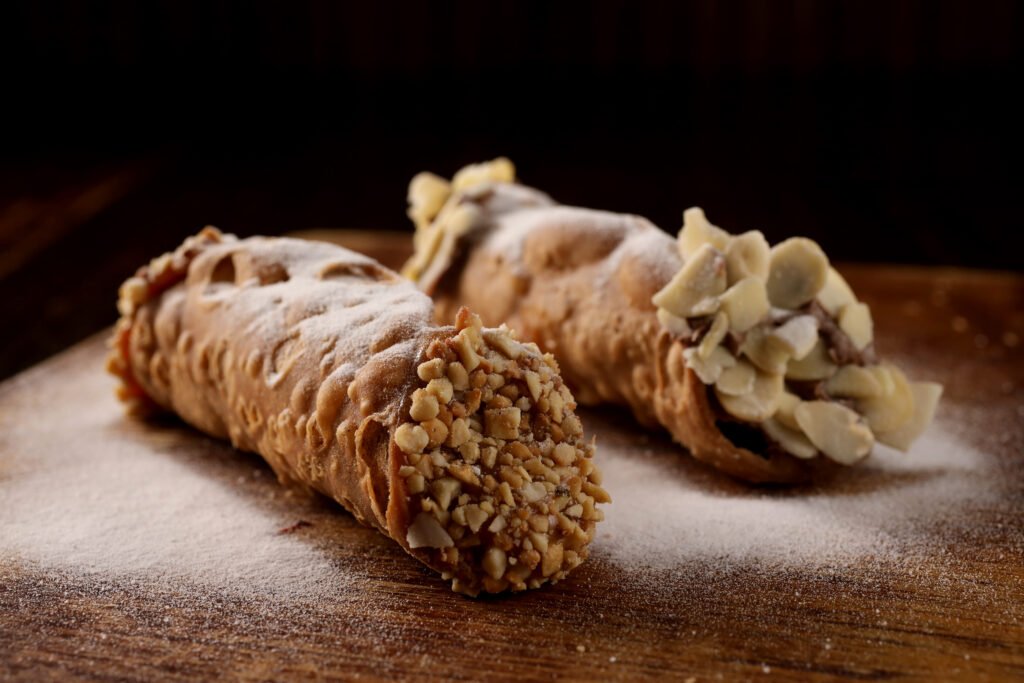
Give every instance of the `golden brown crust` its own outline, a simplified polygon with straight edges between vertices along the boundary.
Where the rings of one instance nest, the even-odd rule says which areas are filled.
[[[677,273],[681,263],[674,240],[642,217],[560,206],[535,207],[489,215],[486,204],[507,192],[524,193],[523,187],[496,183],[478,191],[482,210],[474,230],[463,236],[460,251],[451,258],[451,266],[427,292],[435,298],[435,317],[445,320],[457,306],[465,305],[483,311],[486,324],[500,318],[524,338],[557,355],[564,376],[581,404],[609,403],[628,406],[643,425],[662,425],[698,459],[736,477],[755,482],[793,482],[809,478],[813,466],[782,452],[755,453],[730,442],[717,427],[707,388],[686,369],[682,356],[685,341],[671,338],[658,320],[651,298]]]
[[[171,410],[207,434],[229,439],[238,448],[261,453],[281,479],[328,495],[467,593],[530,588],[561,578],[582,561],[600,515],[593,503],[606,500],[581,431],[545,429],[544,397],[560,390],[562,380],[537,350],[517,344],[504,330],[483,330],[466,311],[458,316],[459,328],[433,324],[431,300],[395,273],[358,254],[328,244],[258,237],[239,241],[208,229],[168,256],[157,258],[124,285],[109,368],[123,380],[122,399]],[[582,514],[539,535],[536,529],[480,530],[481,520],[535,515],[542,506],[556,506],[556,488],[572,488],[571,481],[580,482],[552,516],[579,502]],[[465,439],[475,435],[482,447],[502,451],[475,475],[484,480],[453,499],[449,473],[474,474],[448,432],[460,409]],[[527,370],[541,371],[547,382],[532,401],[517,401],[514,422],[494,440],[481,423],[518,393]],[[457,351],[479,354],[473,386],[431,381],[421,366],[427,361],[458,365]],[[516,484],[501,490],[507,501],[495,506],[499,476]],[[506,562],[485,561],[486,552],[499,543]],[[547,455],[558,445],[563,462],[557,468]],[[508,382],[500,398],[486,387]],[[537,553],[535,546],[552,547],[552,558]],[[476,396],[476,405],[466,409],[466,395]]]

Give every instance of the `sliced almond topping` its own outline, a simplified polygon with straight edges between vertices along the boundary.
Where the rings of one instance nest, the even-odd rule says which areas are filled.
[[[838,322],[839,326],[847,335],[860,352],[873,341],[873,323],[869,307],[863,303],[852,303],[844,306],[840,311]]]
[[[848,304],[856,303],[856,298],[852,290],[845,280],[835,269],[830,267],[827,273],[824,287],[818,292],[817,300],[830,315],[836,317],[842,307]]]
[[[772,304],[784,309],[795,310],[814,299],[824,286],[829,266],[828,260],[821,248],[812,240],[801,237],[794,237],[781,242],[771,249],[770,270],[767,285],[769,299]]]
[[[816,456],[818,451],[812,442],[801,432],[783,425],[774,419],[768,419],[762,425],[767,435],[775,441],[788,453],[802,459],[810,459]]]
[[[710,223],[707,219],[703,210],[699,207],[692,207],[683,212],[683,226],[677,237],[677,241],[680,255],[685,259],[689,258],[705,245],[710,245],[720,251],[725,251],[731,237],[728,232]]]
[[[943,388],[940,384],[928,382],[915,382],[910,384],[910,389],[913,399],[913,416],[901,426],[891,431],[881,431],[876,433],[876,437],[879,442],[905,452],[909,449],[913,442],[922,434],[933,419]]]
[[[844,365],[827,382],[825,386],[827,393],[831,396],[846,398],[868,398],[882,396],[885,392],[883,385],[872,370],[856,365]]]
[[[800,315],[789,320],[768,334],[771,341],[785,351],[787,355],[796,360],[801,360],[809,354],[818,340],[818,320],[812,315]]]
[[[719,312],[715,317],[711,325],[698,346],[698,354],[702,360],[708,359],[713,351],[721,342],[725,337],[729,329],[729,318],[725,313]]]
[[[500,157],[490,161],[468,165],[459,170],[452,178],[452,188],[456,191],[464,190],[474,186],[489,182],[511,183],[515,181],[515,166],[508,158]]]
[[[657,311],[657,317],[663,328],[676,337],[687,337],[692,333],[692,329],[686,319],[675,315],[660,307]]]
[[[831,359],[824,343],[820,338],[808,354],[800,360],[791,360],[786,367],[785,375],[788,380],[805,380],[809,381],[826,379],[832,376],[837,370],[837,366]]]
[[[422,172],[414,176],[409,185],[407,198],[409,205],[408,214],[418,229],[425,227],[441,210],[451,192],[451,186],[447,181],[434,174],[427,172]]]
[[[752,364],[743,359],[738,359],[735,365],[728,368],[724,368],[715,383],[716,391],[732,396],[739,396],[752,392],[756,376],[756,369]]]
[[[768,314],[770,309],[765,283],[762,279],[755,277],[747,277],[737,282],[718,298],[721,311],[729,315],[730,330],[739,333],[749,331]]]
[[[453,539],[433,516],[425,512],[420,512],[407,530],[407,542],[410,548],[419,548],[423,547],[436,548],[448,548],[454,545]]]
[[[873,432],[893,432],[900,428],[914,416],[914,396],[903,372],[894,366],[890,365],[877,366],[888,375],[892,385],[892,390],[880,396],[858,400],[856,404],[857,410],[864,415]]]
[[[704,384],[713,385],[720,376],[723,369],[727,367],[731,367],[736,364],[736,359],[723,347],[717,345],[707,359],[700,358],[698,349],[691,347],[684,350],[683,355],[687,366],[695,372]]]
[[[667,285],[652,297],[653,305],[665,309],[674,315],[685,318],[693,315],[694,307],[706,299],[716,297],[725,291],[726,285],[725,260],[721,252],[708,244],[701,247],[686,261],[681,269]]]
[[[716,389],[716,395],[723,408],[731,415],[741,420],[758,423],[762,422],[770,417],[776,412],[783,389],[784,382],[781,375],[757,372],[751,392],[741,396],[731,396]]]
[[[763,371],[774,374],[785,373],[790,356],[786,350],[771,340],[767,329],[763,327],[753,327],[747,334],[739,349],[740,353],[748,358],[759,368]]]
[[[777,412],[773,415],[773,419],[781,424],[781,425],[793,430],[799,430],[799,426],[795,419],[794,412],[797,406],[801,403],[801,399],[794,394],[784,390],[779,402]]]
[[[770,254],[770,248],[767,241],[761,232],[756,230],[746,232],[732,238],[724,249],[727,265],[728,283],[736,283],[748,277],[753,277],[765,282],[769,276]]]
[[[851,465],[865,457],[871,451],[874,441],[871,429],[865,424],[857,413],[838,403],[822,401],[805,401],[799,405],[795,411],[795,417],[801,429],[815,446],[831,459],[842,464]]]

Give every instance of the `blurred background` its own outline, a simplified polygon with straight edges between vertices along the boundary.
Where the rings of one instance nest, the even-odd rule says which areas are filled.
[[[404,203],[407,179],[425,168],[448,176],[463,164],[506,154],[516,162],[521,178],[564,202],[644,215],[674,234],[685,206],[703,205],[712,221],[730,230],[763,229],[771,242],[796,232],[816,238],[836,261],[876,261],[1021,270],[1022,188],[1021,158],[1023,5],[1010,0],[974,1],[815,2],[810,0],[666,2],[292,2],[78,1],[8,2],[0,12],[4,125],[0,147],[0,377],[7,376],[114,322],[116,288],[137,266],[208,223],[242,235],[331,227],[409,230]]]

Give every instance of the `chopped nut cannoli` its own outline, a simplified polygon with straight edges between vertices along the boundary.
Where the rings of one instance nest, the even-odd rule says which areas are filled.
[[[733,235],[710,223],[700,208],[687,209],[677,241],[641,217],[557,205],[545,193],[514,183],[514,169],[506,158],[457,174],[458,183],[427,182],[437,176],[418,176],[410,187],[410,214],[417,222],[416,251],[403,272],[435,299],[437,319],[447,319],[462,304],[482,310],[488,323],[504,322],[558,357],[564,375],[581,404],[626,404],[643,425],[662,425],[696,457],[736,477],[756,482],[793,482],[863,460],[876,441],[905,451],[930,423],[943,388],[934,383],[909,382],[896,367],[877,363],[872,316],[814,241],[796,236],[771,247],[759,230]]]
[[[326,494],[451,582],[454,590],[468,594],[524,590],[560,580],[585,559],[602,511],[594,505],[609,500],[575,414],[576,401],[564,384],[553,357],[519,341],[504,327],[484,329],[479,318],[463,307],[453,311],[454,327],[434,324],[431,300],[411,283],[367,257],[326,243],[270,238],[235,239],[208,227],[173,253],[155,259],[124,284],[108,368],[121,379],[119,396],[137,411],[169,409],[200,430],[264,457],[281,480]],[[558,514],[568,505],[583,511],[571,518]]]

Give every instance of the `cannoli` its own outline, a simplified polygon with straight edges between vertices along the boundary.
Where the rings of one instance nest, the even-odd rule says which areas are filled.
[[[607,496],[575,411],[575,403],[552,357],[516,340],[505,327],[487,328],[467,309],[456,309],[453,327],[434,324],[430,299],[398,274],[361,255],[326,243],[276,238],[237,239],[208,228],[142,268],[121,287],[117,322],[108,367],[121,381],[118,395],[138,412],[168,409],[205,433],[230,440],[236,448],[261,454],[281,480],[328,496],[466,593],[517,591],[560,580],[585,559]]]
[[[877,361],[871,315],[814,241],[797,237],[770,247],[759,230],[732,235],[708,222],[700,208],[688,209],[676,241],[642,217],[558,205],[542,192],[517,184],[511,162],[501,159],[459,170],[451,182],[424,172],[409,184],[409,214],[416,225],[415,252],[402,271],[435,299],[436,315],[443,320],[462,304],[482,310],[486,324],[499,320],[558,357],[563,374],[581,404],[627,405],[642,425],[663,427],[695,457],[733,476],[753,482],[800,482],[863,460],[877,441],[905,451],[931,420],[943,388],[935,383],[911,383],[897,367]]]

